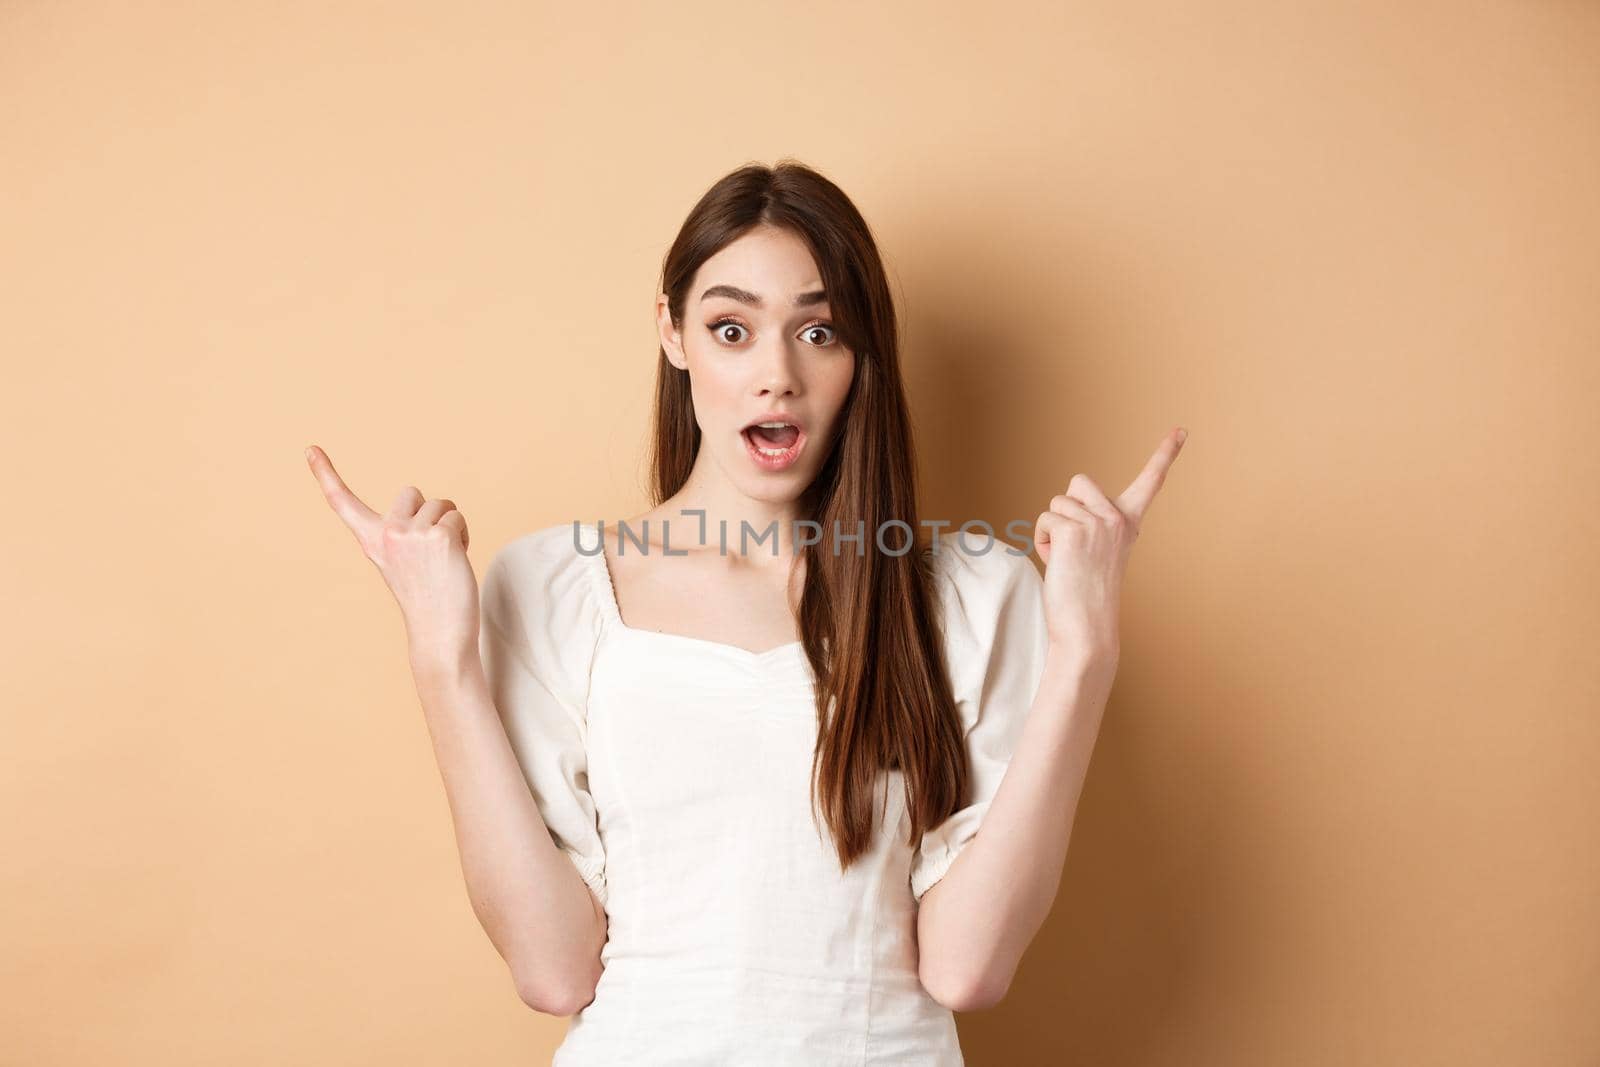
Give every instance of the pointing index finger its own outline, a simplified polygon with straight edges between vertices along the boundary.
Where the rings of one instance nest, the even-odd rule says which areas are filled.
[[[1187,436],[1186,428],[1177,427],[1166,435],[1144,467],[1117,501],[1118,508],[1137,522],[1142,519],[1157,491],[1161,488],[1168,470],[1176,458]]]
[[[330,460],[318,446],[313,445],[306,448],[306,459],[329,504],[351,530],[358,533],[365,527],[379,520],[379,515],[352,493],[335,470]]]

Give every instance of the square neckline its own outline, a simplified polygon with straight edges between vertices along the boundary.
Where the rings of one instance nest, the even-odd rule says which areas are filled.
[[[589,573],[607,617],[621,632],[644,638],[661,639],[720,652],[752,662],[760,662],[785,654],[803,650],[803,641],[798,639],[760,651],[753,650],[729,643],[666,631],[649,630],[632,626],[623,620],[615,591],[614,582],[602,538],[596,551],[592,553],[580,552],[588,565]]]

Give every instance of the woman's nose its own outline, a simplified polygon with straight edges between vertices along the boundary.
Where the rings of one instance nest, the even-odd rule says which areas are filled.
[[[785,395],[794,392],[797,385],[796,355],[781,343],[770,346],[762,355],[762,361],[758,374],[757,385],[763,394]]]

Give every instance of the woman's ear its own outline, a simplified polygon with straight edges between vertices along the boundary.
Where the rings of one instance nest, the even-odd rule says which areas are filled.
[[[672,365],[682,370],[687,370],[687,360],[682,348],[680,331],[672,323],[668,296],[664,293],[658,294],[656,310],[658,333],[661,345]]]

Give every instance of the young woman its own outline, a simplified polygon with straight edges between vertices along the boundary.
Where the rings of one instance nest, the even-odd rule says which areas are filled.
[[[696,204],[666,257],[659,296],[653,507],[619,525],[560,523],[517,537],[492,558],[480,594],[467,558],[468,529],[454,504],[407,487],[381,517],[354,498],[319,449],[307,453],[324,493],[393,589],[405,618],[413,668],[444,780],[473,908],[531,1007],[575,1016],[555,1064],[961,1065],[953,1013],[997,1003],[1055,896],[1081,786],[1117,664],[1120,579],[1141,520],[1184,439],[1175,429],[1116,502],[1080,473],[1023,531],[1047,565],[1042,579],[1023,547],[918,520],[911,432],[889,288],[868,225],[839,187],[800,163],[731,172]]]

